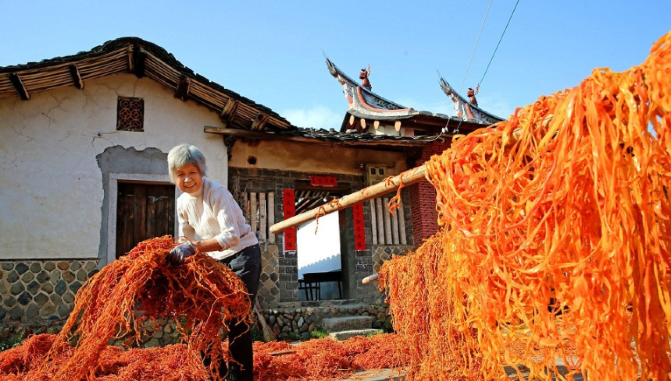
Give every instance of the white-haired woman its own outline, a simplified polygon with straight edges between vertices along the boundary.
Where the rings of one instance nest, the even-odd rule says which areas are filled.
[[[172,148],[168,155],[168,168],[171,179],[183,193],[177,198],[177,212],[179,227],[178,236],[186,237],[187,241],[171,251],[169,261],[177,265],[196,252],[204,252],[228,266],[240,277],[246,286],[253,306],[258,287],[261,268],[261,254],[257,238],[245,220],[243,212],[230,193],[224,186],[210,180],[206,176],[207,167],[204,154],[194,145],[182,144]],[[229,347],[233,360],[229,366],[229,380],[242,381],[253,381],[253,358],[251,329],[244,323],[232,322],[229,328]],[[221,364],[221,374],[226,373],[226,364]]]

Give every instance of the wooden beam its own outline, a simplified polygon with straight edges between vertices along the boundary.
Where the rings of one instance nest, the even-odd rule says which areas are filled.
[[[238,137],[243,138],[261,140],[275,140],[290,141],[300,143],[308,143],[313,145],[318,144],[329,145],[336,144],[346,146],[351,146],[372,147],[376,146],[383,147],[421,147],[428,143],[422,140],[398,140],[376,141],[326,141],[313,138],[275,134],[268,134],[266,133],[239,129],[205,126],[204,132]],[[228,122],[221,120],[225,123]]]
[[[229,98],[222,110],[219,117],[226,127],[233,118],[237,109],[239,102],[231,98]]]
[[[133,47],[133,55],[132,68],[133,72],[138,78],[142,78],[145,74],[146,52],[142,51],[139,45],[135,44]]]
[[[258,113],[253,121],[251,128],[251,130],[256,131],[264,130],[263,129],[268,118],[268,116],[262,113]]]
[[[190,78],[182,74],[177,85],[175,92],[175,98],[182,99],[180,100],[185,101],[188,99],[190,90]]]
[[[84,89],[84,83],[79,71],[76,65],[75,64],[71,64],[70,66],[69,64],[69,70],[75,85],[79,90]]]
[[[376,198],[398,189],[402,185],[407,186],[424,180],[427,174],[426,167],[427,166],[423,165],[404,172],[394,177],[368,187],[343,197],[336,201],[330,202],[322,206],[289,218],[271,226],[270,231],[275,234],[287,229],[315,219],[330,213],[348,208],[357,203]]]
[[[15,88],[22,100],[28,100],[30,99],[30,95],[22,82],[22,81],[19,75],[15,73],[10,73],[9,76],[11,82]]]

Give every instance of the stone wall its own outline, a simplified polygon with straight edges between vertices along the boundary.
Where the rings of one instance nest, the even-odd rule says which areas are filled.
[[[325,306],[269,309],[261,311],[267,323],[277,335],[279,340],[285,340],[299,337],[304,340],[310,339],[310,333],[318,329],[322,329],[322,323],[323,319],[328,318],[348,316],[370,316],[374,317],[371,328],[387,328],[391,327],[391,320],[388,314],[388,307],[383,304],[359,304],[355,305],[343,305]]]
[[[373,316],[373,321],[370,328],[391,329],[391,319],[388,315],[388,306],[381,304],[359,304],[355,305],[325,306],[281,308],[262,310],[261,313],[269,326],[273,329],[279,340],[309,339],[312,332],[323,328],[322,323],[325,318],[348,316]],[[64,320],[49,321],[44,319],[24,322],[0,322],[0,342],[11,340],[15,342],[22,340],[32,334],[57,334],[63,328]],[[145,348],[162,346],[179,343],[181,338],[174,322],[162,319],[154,322],[146,322],[143,327],[145,333],[138,344],[132,342],[133,346]],[[122,345],[122,339],[109,343],[118,346]]]
[[[0,261],[0,322],[23,322],[35,320],[53,320],[66,319],[73,307],[76,293],[88,278],[97,272],[97,260],[61,260],[55,261],[43,260],[25,261]]]

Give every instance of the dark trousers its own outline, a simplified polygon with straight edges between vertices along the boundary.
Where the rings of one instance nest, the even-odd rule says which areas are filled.
[[[233,320],[229,326],[229,348],[233,361],[229,365],[229,381],[253,381],[253,364],[252,335],[251,328],[246,323]],[[224,259],[220,262],[228,267],[239,276],[245,285],[250,296],[250,300],[253,308],[258,289],[261,270],[261,253],[259,245],[257,244],[242,250],[233,256]],[[226,364],[222,364],[222,368],[220,372],[226,373]]]

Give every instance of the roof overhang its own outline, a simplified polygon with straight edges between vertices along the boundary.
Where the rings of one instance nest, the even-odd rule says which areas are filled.
[[[175,97],[183,101],[192,100],[218,113],[223,125],[227,127],[259,131],[267,129],[287,130],[296,129],[288,121],[272,110],[223,87],[194,72],[182,64],[164,49],[150,42],[134,37],[125,37],[107,42],[86,52],[15,66],[0,67],[0,99],[17,96],[24,100],[29,100],[33,94],[65,86],[72,86],[83,90],[87,81],[119,73],[133,73],[139,78],[145,77],[150,78],[173,90]]]

